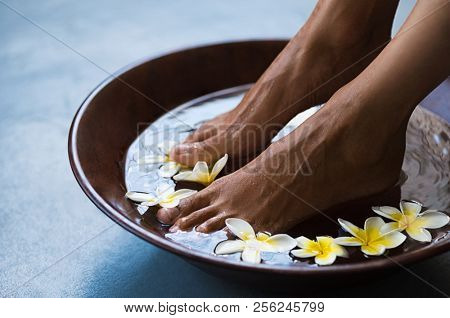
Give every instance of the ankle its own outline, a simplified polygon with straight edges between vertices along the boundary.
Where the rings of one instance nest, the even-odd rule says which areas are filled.
[[[339,1],[320,1],[314,11],[312,16],[305,25],[302,33],[307,33],[306,38],[310,38],[311,46],[319,46],[334,49],[348,49],[358,45],[376,42],[382,43],[387,41],[390,37],[392,23],[395,12],[397,6],[396,1],[391,1],[382,5],[375,0],[371,0],[358,2],[337,0]]]
[[[391,111],[386,111],[385,107],[379,103],[376,94],[371,94],[370,90],[366,89],[357,88],[355,80],[336,92],[324,108],[323,116],[332,120],[336,143],[342,145],[343,152],[342,155],[345,161],[356,167],[371,169],[382,166],[386,159],[392,160],[391,165],[401,166],[403,155],[408,117],[397,116]]]

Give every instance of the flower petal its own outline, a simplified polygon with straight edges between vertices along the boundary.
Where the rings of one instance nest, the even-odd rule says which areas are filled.
[[[405,235],[397,231],[393,231],[386,235],[385,235],[371,243],[376,244],[382,244],[385,248],[389,249],[397,247],[403,243],[406,239]]]
[[[374,244],[370,245],[365,245],[361,246],[361,250],[364,254],[374,256],[382,255],[385,251],[386,248],[381,244]]]
[[[339,237],[334,240],[337,244],[345,246],[360,246],[363,244],[361,240],[355,237]]]
[[[214,252],[219,255],[228,254],[230,254],[243,251],[245,247],[245,242],[241,240],[228,240],[226,241],[220,242],[216,247]]]
[[[296,250],[292,250],[291,252],[295,257],[302,258],[314,257],[315,256],[319,253],[318,251],[314,251],[305,249],[298,249]]]
[[[158,197],[164,197],[169,195],[175,192],[175,187],[174,185],[167,182],[163,182],[159,184],[156,189],[156,193]]]
[[[179,199],[172,199],[170,200],[164,200],[159,202],[159,205],[164,208],[173,208],[179,205],[180,201]]]
[[[198,180],[197,176],[191,171],[183,171],[172,177],[176,181],[186,181],[197,182]]]
[[[139,204],[142,206],[149,207],[158,205],[160,203],[159,199],[155,199],[154,201],[146,201]]]
[[[321,254],[316,256],[315,259],[315,263],[319,265],[330,265],[335,262],[336,258],[336,254],[329,252],[330,253]]]
[[[347,221],[342,219],[338,219],[338,221],[344,230],[345,230],[349,233],[358,238],[361,240],[365,240],[365,234],[363,234],[364,231],[350,222]]]
[[[348,257],[348,253],[346,249],[342,246],[336,243],[336,241],[334,241],[331,246],[332,248],[333,253],[340,257]]]
[[[382,218],[378,217],[371,217],[365,220],[364,229],[366,232],[368,242],[369,241],[375,240],[381,236],[382,235],[381,230],[381,229],[385,224],[385,223]]]
[[[422,208],[422,206],[419,202],[407,200],[402,200],[400,203],[400,207],[403,214],[407,215],[409,217],[413,217],[417,216],[420,212]]]
[[[181,200],[190,196],[198,192],[199,191],[187,189],[180,189],[168,195],[167,199],[170,200]]]
[[[261,261],[260,251],[256,249],[246,247],[243,251],[241,257],[243,261],[251,263],[260,263]]]
[[[297,246],[297,241],[290,236],[286,234],[278,234],[268,238],[265,242],[266,243],[265,245],[269,247],[270,250],[266,250],[268,251],[273,252],[278,252],[280,253],[289,251]]]
[[[319,245],[322,250],[325,250],[331,247],[331,246],[334,242],[334,240],[332,237],[326,236],[320,236],[316,238]]]
[[[414,221],[420,223],[420,227],[431,229],[435,229],[440,228],[448,224],[450,220],[450,217],[444,213],[434,210],[428,210],[419,215],[421,216]]]
[[[126,197],[131,200],[137,202],[153,202],[157,201],[157,199],[154,195],[147,193],[130,191],[126,193]]]
[[[304,249],[313,250],[317,249],[319,247],[318,243],[303,236],[299,236],[301,237],[296,238],[297,244],[297,246]]]
[[[402,215],[401,211],[396,208],[388,206],[376,206],[371,209],[376,213],[382,216],[395,221],[399,221],[401,219]]]
[[[224,156],[217,161],[214,165],[210,174],[210,179],[213,180],[214,180],[221,171],[225,166],[227,162],[228,158],[228,154],[225,154]]]
[[[432,238],[431,233],[427,230],[423,228],[411,226],[410,226],[406,228],[406,230],[407,234],[413,239],[422,242],[431,242]]]
[[[255,233],[252,227],[249,223],[244,220],[236,218],[227,218],[225,222],[227,226],[228,229],[235,235],[244,241],[253,238],[255,238]]]
[[[270,234],[265,232],[258,232],[256,235],[256,239],[260,241],[266,241],[270,236]]]
[[[171,161],[169,161],[161,166],[158,171],[159,176],[163,177],[164,178],[170,178],[176,174],[179,170],[180,169],[180,165],[175,162]]]
[[[336,255],[337,256],[347,257],[348,255],[346,249],[336,243],[335,239],[329,236],[319,236],[318,238],[317,236],[317,241],[320,247],[322,253],[332,253]]]
[[[401,227],[400,228],[400,223],[396,222],[391,222],[384,224],[380,229],[380,233],[382,236],[394,231],[401,231],[405,229]]]
[[[199,181],[202,180],[209,180],[209,169],[207,163],[204,161],[201,161],[197,162],[193,169],[193,173]]]

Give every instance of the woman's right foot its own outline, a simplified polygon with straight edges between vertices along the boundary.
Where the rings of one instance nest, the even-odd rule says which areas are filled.
[[[358,75],[376,56],[390,40],[391,24],[396,7],[396,0],[388,5],[373,2],[360,4],[329,1],[319,3],[306,23],[247,94],[236,108],[211,120],[203,125],[180,145],[172,149],[171,158],[186,165],[192,166],[198,161],[213,162],[226,153],[232,158],[251,157],[257,154],[268,146],[273,136],[296,114],[312,106],[324,103],[332,96],[334,92]]]

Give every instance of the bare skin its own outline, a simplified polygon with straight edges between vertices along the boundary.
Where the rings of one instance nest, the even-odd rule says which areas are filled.
[[[284,231],[312,215],[339,203],[379,192],[393,185],[398,179],[404,154],[406,128],[409,117],[417,104],[450,73],[450,63],[447,58],[449,49],[448,36],[449,24],[448,20],[449,4],[443,0],[419,1],[397,36],[363,72],[333,95],[323,108],[288,136],[270,146],[260,155],[243,168],[214,182],[210,186],[182,202],[178,208],[158,210],[157,217],[165,223],[174,224],[170,231],[186,230],[196,225],[199,232],[210,232],[222,228],[226,218],[235,217],[244,219],[251,223],[256,230],[268,230],[273,233]],[[312,171],[312,175],[302,175],[302,167],[307,161]]]
[[[350,1],[333,0],[320,1],[305,24],[246,95],[240,104],[233,110],[215,118],[201,127],[193,134],[188,137],[184,143],[172,151],[171,157],[178,162],[192,166],[199,160],[213,162],[227,153],[232,158],[251,157],[266,148],[274,134],[296,114],[315,105],[325,103],[335,91],[351,80],[369,64],[389,41],[392,23],[398,1],[381,2],[376,0],[364,1]]]

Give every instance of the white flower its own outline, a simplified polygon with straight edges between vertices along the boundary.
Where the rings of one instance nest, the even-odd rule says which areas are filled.
[[[392,227],[396,228],[400,231],[406,230],[406,233],[412,238],[418,241],[425,242],[431,242],[432,237],[430,232],[426,229],[436,229],[444,226],[448,224],[450,219],[449,216],[436,210],[427,210],[421,213],[422,206],[419,202],[403,200],[400,203],[400,211],[396,208],[388,206],[372,207],[373,211],[378,214],[396,222],[389,223]]]
[[[226,153],[223,157],[216,162],[210,172],[210,171],[206,162],[202,161],[197,162],[192,171],[188,171],[180,172],[179,174],[175,175],[173,179],[177,181],[188,181],[200,183],[206,186],[213,182],[217,176],[224,167],[228,159],[228,155]]]
[[[242,252],[241,257],[243,261],[253,263],[261,263],[260,251],[271,252],[276,252],[280,253],[287,252],[294,248],[297,244],[297,241],[288,235],[284,234],[279,234],[272,236],[269,235],[271,234],[259,232],[257,235],[250,224],[243,220],[235,218],[230,218],[226,220],[226,225],[231,232],[239,238],[238,240],[229,240],[221,242],[216,246],[215,253],[219,255],[226,254],[230,254],[238,252]]]
[[[186,167],[170,159],[169,155],[170,151],[176,144],[174,141],[167,141],[162,143],[158,144],[158,148],[159,154],[153,155],[147,155],[139,159],[139,164],[143,165],[152,164],[161,164],[160,169],[159,167],[158,173],[161,177],[166,178],[170,178],[176,174],[179,170]]]
[[[172,208],[178,206],[181,200],[190,196],[196,193],[198,191],[186,189],[182,189],[175,191],[175,188],[168,184],[164,183],[158,186],[155,193],[131,192],[126,192],[126,197],[131,200],[140,203],[144,206],[152,206],[159,205],[165,208]]]
[[[361,251],[368,255],[380,255],[384,253],[386,249],[394,248],[402,244],[407,237],[401,233],[390,225],[385,223],[380,217],[370,217],[365,222],[364,229],[362,229],[345,220],[339,219],[338,220],[344,230],[345,230],[354,236],[352,237],[339,237],[335,239],[335,243],[346,246],[361,246]]]
[[[301,258],[315,257],[315,263],[319,265],[328,265],[332,264],[336,260],[337,256],[344,257],[348,257],[348,254],[345,248],[336,243],[335,239],[331,237],[327,236],[322,236],[316,237],[317,241],[311,240],[303,236],[296,238],[298,245],[299,249],[291,251],[294,256]]]

